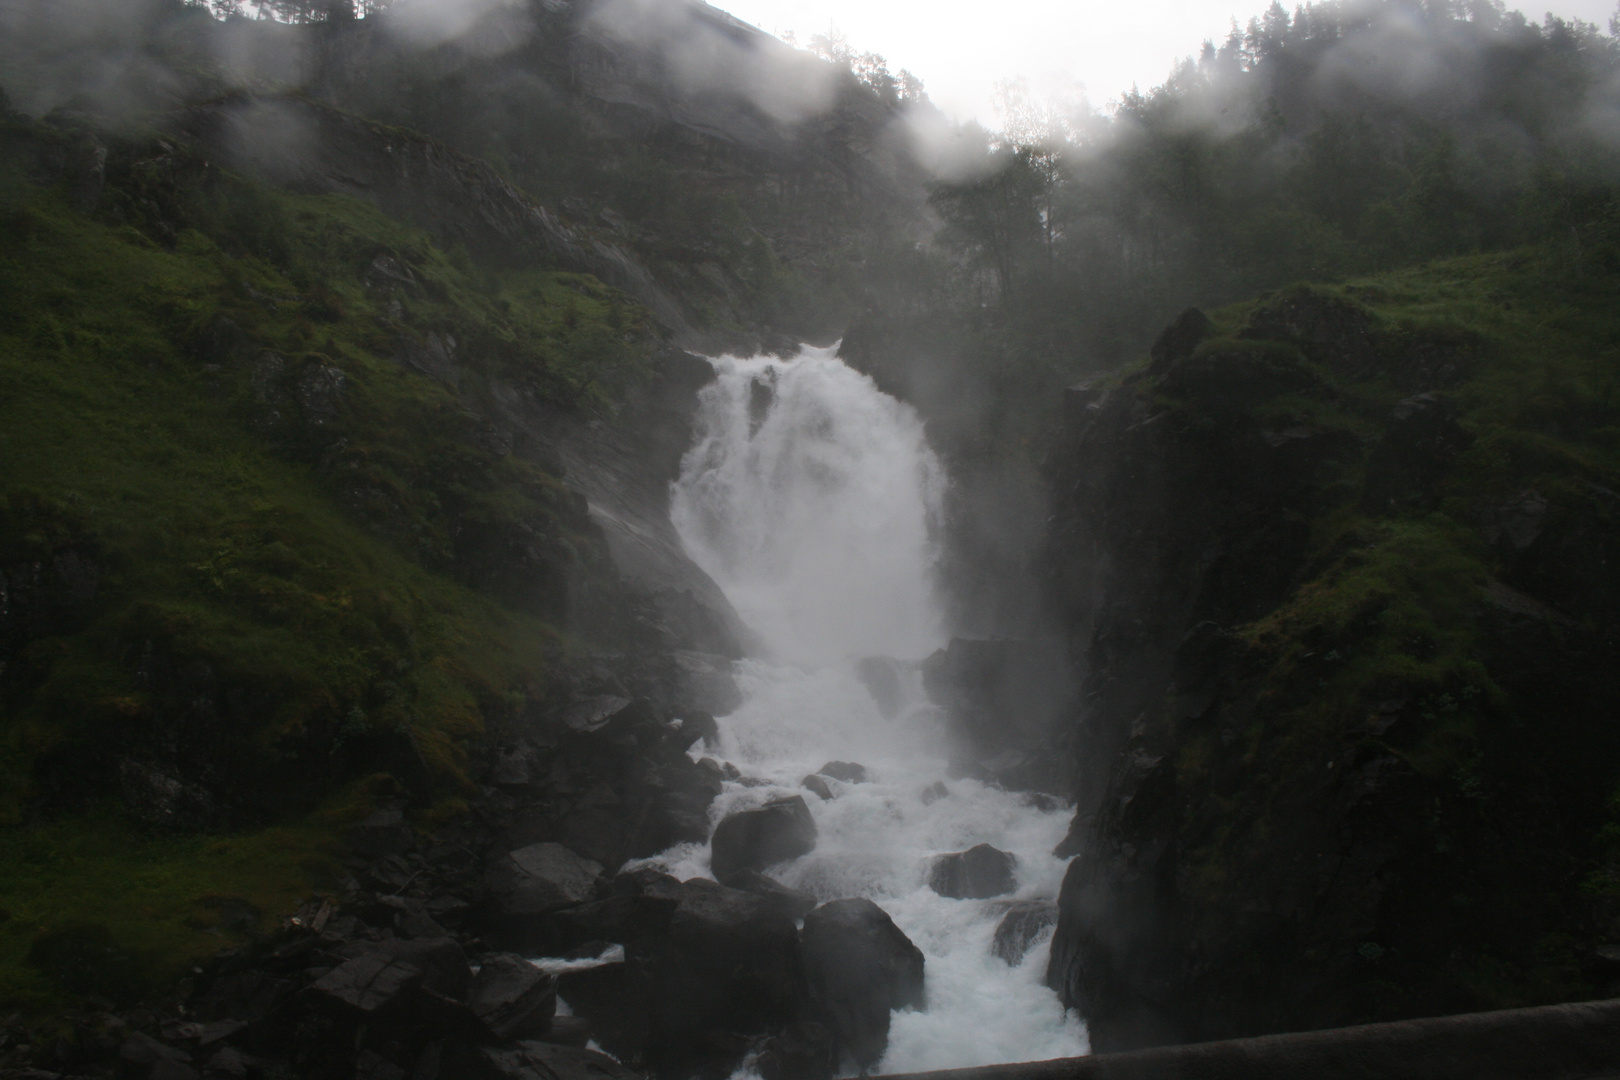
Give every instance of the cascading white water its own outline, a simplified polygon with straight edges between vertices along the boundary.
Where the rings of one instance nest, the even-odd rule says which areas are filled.
[[[846,366],[827,349],[809,349],[793,360],[724,358],[717,362],[718,379],[702,392],[698,442],[686,457],[672,503],[671,518],[693,558],[716,579],[746,622],[763,635],[778,660],[813,663],[887,652],[920,656],[938,645],[939,619],[931,585],[944,474],[912,409],[877,391],[869,379]]]
[[[806,349],[796,358],[719,359],[716,380],[701,393],[698,437],[673,491],[672,519],[691,556],[713,577],[770,649],[770,658],[740,661],[735,670],[745,703],[721,722],[721,754],[756,784],[729,783],[711,811],[714,820],[780,795],[804,794],[818,825],[816,851],[771,870],[781,881],[825,899],[866,895],[882,906],[926,956],[927,1010],[896,1013],[880,1072],[915,1071],[1076,1055],[1087,1052],[1085,1028],[1042,983],[1049,942],[1040,940],[1016,967],[993,956],[989,946],[1005,902],[943,898],[925,884],[930,857],[987,842],[1018,856],[1016,899],[1056,896],[1064,865],[1050,854],[1067,829],[1068,813],[972,780],[947,779],[947,796],[924,799],[924,789],[945,777],[947,750],[938,714],[923,696],[916,666],[900,664],[903,707],[886,717],[857,673],[856,660],[870,655],[919,660],[945,642],[933,580],[944,475],[915,414],[824,349]],[[838,796],[826,803],[802,789],[801,779],[830,760],[858,761],[869,770],[866,783],[828,782]],[[683,879],[708,875],[707,847],[686,844],[651,860]]]

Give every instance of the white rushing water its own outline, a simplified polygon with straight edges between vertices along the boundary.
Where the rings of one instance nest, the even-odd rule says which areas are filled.
[[[1042,983],[1050,938],[1039,941],[1016,968],[991,955],[991,940],[1006,900],[1056,896],[1064,866],[1049,854],[1068,828],[1068,811],[1039,809],[1030,798],[969,780],[945,779],[949,794],[925,803],[923,789],[945,778],[947,752],[937,711],[924,700],[915,666],[902,666],[903,707],[886,718],[856,673],[855,660],[874,655],[917,661],[945,643],[934,585],[937,537],[945,477],[915,414],[824,349],[806,349],[796,358],[719,359],[717,380],[702,392],[698,435],[673,492],[672,518],[691,556],[715,579],[770,649],[770,658],[739,661],[735,670],[745,703],[721,722],[720,756],[761,786],[730,783],[711,811],[714,820],[781,795],[804,794],[820,831],[815,852],[771,870],[781,880],[825,900],[863,895],[877,902],[926,955],[927,1010],[896,1012],[881,1072],[913,1071],[1077,1055],[1088,1051],[1084,1027]],[[985,842],[1017,855],[1017,893],[997,900],[947,900],[925,885],[929,859]],[[859,761],[870,773],[866,784],[829,782],[839,796],[825,803],[800,787],[801,779],[830,760]],[[708,875],[708,848],[689,844],[651,860],[683,879]]]

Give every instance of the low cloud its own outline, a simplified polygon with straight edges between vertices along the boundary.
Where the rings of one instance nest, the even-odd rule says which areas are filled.
[[[729,93],[739,95],[777,122],[795,123],[831,109],[838,91],[838,70],[823,60],[790,47],[705,4],[670,3],[663,0],[603,0],[589,14],[587,25],[617,41],[647,50],[660,57],[670,78],[686,93]]]

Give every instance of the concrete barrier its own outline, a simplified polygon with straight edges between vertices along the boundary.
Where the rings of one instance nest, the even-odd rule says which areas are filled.
[[[1620,999],[1382,1023],[1055,1060],[905,1074],[904,1080],[1337,1080],[1620,1080]]]

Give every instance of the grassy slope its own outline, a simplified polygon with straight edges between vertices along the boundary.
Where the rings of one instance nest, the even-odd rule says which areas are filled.
[[[1392,753],[1420,774],[1431,799],[1421,821],[1409,822],[1419,853],[1401,870],[1417,891],[1395,901],[1410,925],[1382,927],[1391,937],[1358,944],[1369,989],[1367,1016],[1566,1000],[1602,991],[1582,974],[1577,945],[1615,935],[1614,845],[1604,840],[1605,795],[1620,777],[1620,751],[1610,715],[1593,709],[1562,711],[1510,696],[1498,682],[1502,655],[1492,636],[1502,614],[1482,597],[1499,578],[1555,610],[1550,640],[1601,642],[1613,631],[1616,584],[1598,558],[1578,570],[1585,580],[1559,580],[1554,557],[1522,561],[1492,536],[1491,524],[1527,490],[1547,498],[1549,538],[1613,535],[1620,478],[1620,275],[1600,258],[1577,261],[1551,247],[1448,261],[1315,291],[1369,314],[1383,369],[1354,378],[1289,347],[1240,340],[1237,333],[1269,298],[1215,312],[1215,332],[1190,365],[1248,352],[1298,384],[1248,409],[1249,422],[1274,431],[1301,424],[1377,437],[1396,402],[1423,388],[1402,377],[1424,348],[1454,348],[1469,366],[1449,392],[1474,443],[1451,461],[1433,496],[1389,512],[1371,512],[1364,494],[1377,466],[1373,454],[1356,454],[1318,474],[1319,502],[1302,583],[1280,607],[1238,631],[1255,703],[1237,745],[1228,751],[1216,728],[1187,733],[1178,751],[1177,784],[1192,801],[1185,815],[1186,895],[1211,913],[1231,908],[1223,898],[1274,871],[1280,845],[1324,806],[1323,762],[1350,763]],[[1402,722],[1382,733],[1371,723],[1391,701],[1402,702]]]
[[[0,201],[0,567],[12,575],[59,570],[65,553],[94,568],[94,595],[55,603],[0,681],[0,1005],[53,1008],[69,991],[22,961],[38,933],[80,922],[104,925],[145,986],[220,945],[218,896],[240,896],[272,917],[329,876],[333,825],[362,811],[405,742],[432,774],[440,814],[454,808],[466,747],[491,713],[518,707],[543,684],[562,644],[550,606],[482,595],[459,583],[456,542],[469,522],[538,532],[556,561],[590,569],[597,541],[581,528],[572,495],[544,469],[482,446],[480,424],[444,386],[394,361],[399,338],[454,333],[462,343],[463,391],[493,377],[563,405],[607,401],[649,364],[651,339],[640,312],[592,279],[540,269],[491,273],[351,199],[291,196],[221,179],[177,195],[185,205],[161,229],[139,211],[140,171],[132,167],[94,220],[71,209],[63,197],[11,180]],[[198,738],[205,731],[225,786],[242,797],[198,816],[191,833],[147,834],[118,815],[116,754]],[[346,378],[339,413],[312,435],[291,398],[263,401],[253,357],[266,346],[284,356],[289,374],[336,366]],[[365,277],[375,255],[389,253],[412,277],[397,324],[381,322],[391,298]],[[210,343],[231,324],[239,345],[223,352]]]

